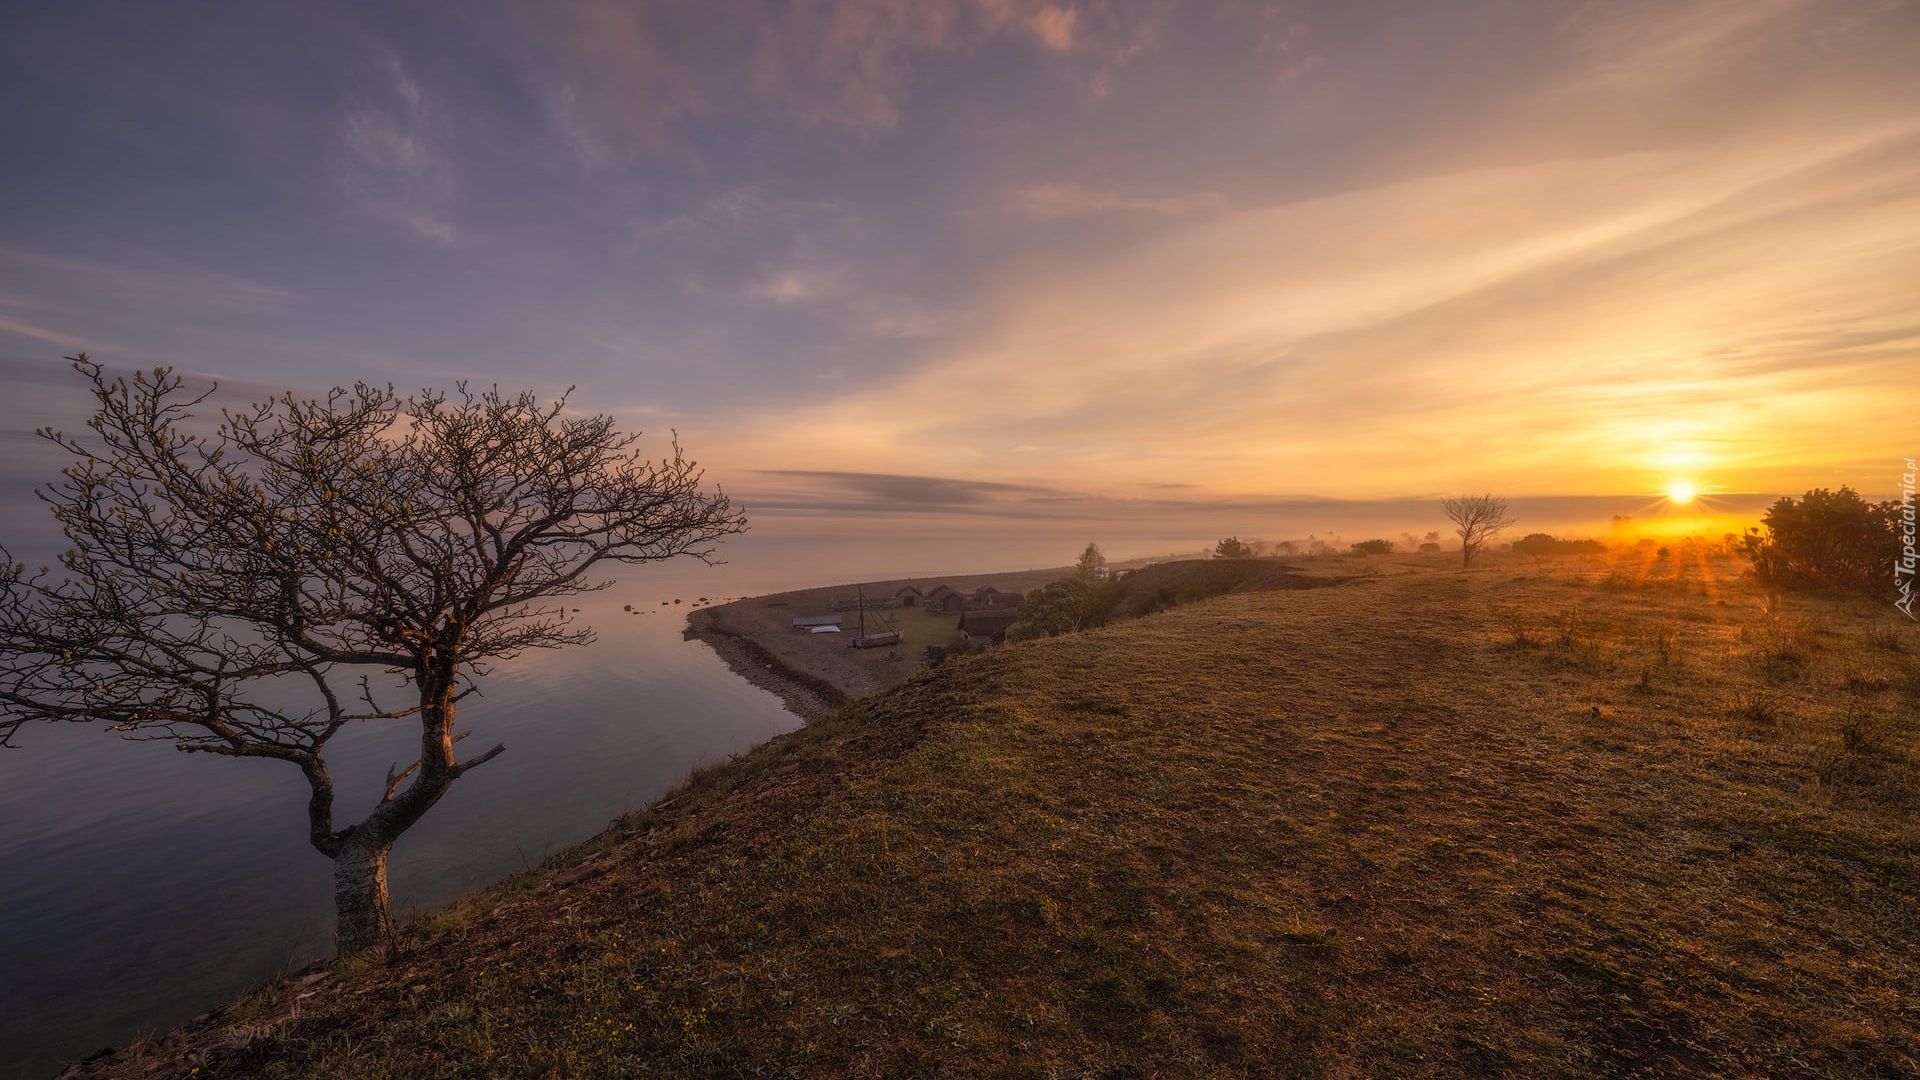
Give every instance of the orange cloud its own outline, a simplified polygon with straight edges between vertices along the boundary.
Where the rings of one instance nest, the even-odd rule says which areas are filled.
[[[1846,479],[1903,430],[1920,336],[1904,285],[1920,276],[1920,126],[1913,123],[1439,176],[1259,209],[1199,217],[1097,261],[1005,271],[968,323],[980,329],[931,360],[824,404],[755,418],[738,436],[744,454],[762,450],[795,468],[837,468],[884,448],[891,466],[974,478],[1111,485],[1199,480],[1210,492],[1316,491],[1374,498],[1475,486],[1526,493],[1659,490],[1682,467],[1699,483],[1737,490],[1791,490],[1811,468]],[[1063,186],[1031,204],[1088,208],[1130,200]]]

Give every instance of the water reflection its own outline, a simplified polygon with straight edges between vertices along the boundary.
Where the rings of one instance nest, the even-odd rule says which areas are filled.
[[[307,846],[303,779],[285,763],[178,753],[167,743],[127,743],[91,725],[30,729],[20,749],[0,754],[0,861],[7,884],[0,901],[0,1076],[43,1077],[65,1060],[189,1018],[271,972],[328,954],[332,927],[330,862]],[[476,886],[540,861],[550,851],[590,836],[623,812],[643,805],[693,767],[762,742],[799,723],[774,697],[733,677],[706,648],[680,639],[686,605],[656,611],[659,597],[712,595],[720,586],[707,579],[647,582],[583,598],[578,605],[601,639],[590,647],[535,654],[498,667],[461,706],[460,720],[476,748],[506,741],[509,752],[462,778],[394,850],[390,876],[396,911],[434,908]],[[411,762],[417,737],[402,721],[342,732],[328,755],[339,788],[338,819],[354,821],[379,797],[388,765]],[[651,610],[646,616],[622,612],[625,602]]]

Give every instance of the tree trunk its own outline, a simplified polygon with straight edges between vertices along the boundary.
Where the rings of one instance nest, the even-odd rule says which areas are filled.
[[[338,951],[341,956],[366,955],[386,957],[394,938],[394,925],[388,896],[387,863],[392,841],[361,840],[359,836],[349,834],[335,856],[335,873]]]

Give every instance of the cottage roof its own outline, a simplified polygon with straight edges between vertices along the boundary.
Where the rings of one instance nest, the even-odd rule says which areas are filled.
[[[997,610],[975,610],[963,612],[960,617],[957,629],[970,634],[992,634],[1005,629],[1016,620],[1016,612],[1005,609]]]

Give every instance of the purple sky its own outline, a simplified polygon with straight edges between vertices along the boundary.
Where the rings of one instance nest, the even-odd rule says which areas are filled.
[[[1301,498],[1361,499],[1357,522],[1398,501],[1487,488],[1605,515],[1686,481],[1720,496],[1849,484],[1884,499],[1920,438],[1912,419],[1920,362],[1920,8],[1903,0],[1574,2],[1077,3],[980,0],[626,3],[596,0],[298,5],[15,0],[0,23],[0,447],[10,504],[49,467],[26,432],[83,415],[86,402],[59,357],[84,349],[115,369],[165,364],[253,392],[367,381],[442,388],[460,379],[558,393],[662,436],[670,426],[748,506],[775,516],[850,505],[962,516],[1125,523],[1185,517],[1252,535],[1304,535],[1317,519]]]

